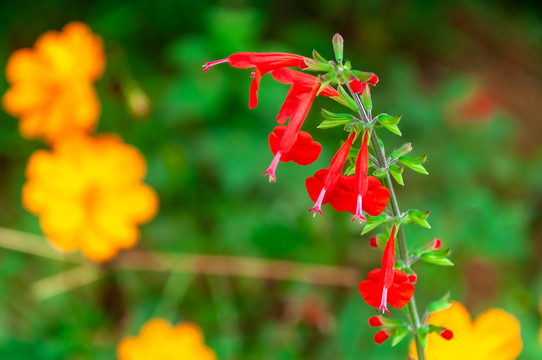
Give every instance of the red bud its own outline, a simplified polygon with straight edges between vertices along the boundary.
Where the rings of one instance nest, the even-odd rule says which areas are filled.
[[[442,244],[440,239],[434,239],[432,242],[432,248],[433,250],[437,250],[441,248]]]
[[[447,340],[451,340],[453,337],[453,332],[450,330],[445,328],[440,334],[440,336]]]
[[[377,75],[375,74],[374,73],[368,81],[370,84],[375,85],[378,83],[379,79]]]
[[[374,339],[375,343],[380,344],[381,344],[386,341],[389,337],[389,335],[386,330],[381,330],[375,334]]]
[[[408,276],[408,281],[414,284],[417,282],[417,275],[415,274],[411,274],[409,275]]]
[[[369,325],[372,327],[379,327],[383,326],[383,323],[381,319],[381,316],[373,316],[369,318]]]
[[[376,237],[371,237],[370,240],[370,246],[376,248],[378,247],[377,241]]]
[[[353,79],[349,84],[353,92],[360,94],[362,94],[363,91],[367,85],[365,82],[361,82],[361,81],[357,79]]]

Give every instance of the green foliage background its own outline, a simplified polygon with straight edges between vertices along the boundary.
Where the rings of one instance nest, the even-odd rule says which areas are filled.
[[[407,239],[412,246],[439,237],[452,251],[453,268],[418,265],[417,299],[421,309],[450,289],[453,298],[465,303],[474,315],[490,307],[502,307],[521,321],[524,350],[519,359],[539,359],[542,355],[536,336],[540,322],[538,303],[542,290],[540,262],[542,234],[542,150],[539,100],[542,95],[542,10],[536,2],[484,1],[306,1],[87,1],[7,1],[0,3],[0,67],[4,69],[8,56],[19,47],[31,47],[40,34],[75,20],[86,22],[105,42],[108,69],[97,85],[103,111],[97,132],[115,132],[144,152],[148,163],[147,182],[158,192],[161,202],[159,215],[145,227],[138,249],[185,254],[218,254],[354,267],[363,275],[379,263],[380,253],[369,247],[368,236],[361,238],[359,225],[350,222],[350,216],[325,208],[324,216],[314,219],[306,212],[312,205],[304,187],[304,179],[327,165],[344,134],[340,129],[319,130],[319,108],[339,109],[327,99],[317,99],[304,126],[325,147],[317,163],[303,168],[289,163],[279,165],[277,184],[269,184],[261,174],[272,158],[266,142],[288,88],[266,76],[262,81],[258,108],[248,111],[249,72],[220,65],[203,74],[201,64],[241,51],[279,51],[310,55],[314,48],[327,58],[332,58],[331,38],[337,31],[345,37],[345,55],[358,69],[377,72],[381,81],[372,91],[375,113],[402,114],[403,139],[387,133],[384,140],[396,146],[411,140],[415,154],[428,154],[428,177],[408,171],[398,194],[402,208],[430,209],[432,230],[407,228]],[[375,345],[366,319],[375,312],[360,297],[355,287],[349,289],[284,281],[117,270],[114,261],[97,269],[104,274],[97,282],[39,301],[28,291],[38,280],[69,269],[70,265],[4,249],[0,251],[0,359],[113,359],[116,345],[124,335],[135,335],[147,320],[158,315],[172,322],[191,321],[200,325],[219,359],[405,359],[408,343]],[[0,112],[0,226],[41,235],[37,218],[23,210],[20,199],[26,161],[35,149],[46,147],[43,143],[25,141],[18,133],[16,120]],[[150,97],[151,111],[140,119],[127,108],[127,93],[135,83]],[[464,106],[479,94],[489,94],[490,110],[468,113]],[[315,326],[303,316],[313,303],[328,321],[323,328]],[[0,87],[4,93],[8,83],[1,77]],[[401,318],[401,310],[391,314]]]

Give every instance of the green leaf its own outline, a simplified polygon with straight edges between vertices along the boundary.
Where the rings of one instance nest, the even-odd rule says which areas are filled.
[[[383,113],[385,114],[380,114],[376,117],[378,124],[384,127],[390,131],[391,132],[400,136],[402,135],[397,125],[401,118],[401,116],[393,116]]]
[[[404,168],[403,166],[398,166],[394,164],[391,164],[389,168],[390,173],[396,181],[399,184],[403,186],[404,186],[404,182],[402,176],[402,175]]]
[[[381,214],[377,216],[373,216],[367,215],[367,220],[363,229],[361,235],[363,235],[379,226],[380,225],[388,221],[386,214]]]
[[[430,314],[431,313],[439,311],[444,310],[451,306],[451,302],[449,301],[450,297],[450,292],[447,292],[443,297],[433,302],[428,306],[427,310]]]
[[[345,171],[345,175],[347,176],[351,175],[355,173],[355,162],[352,162],[347,168]]]
[[[427,347],[427,340],[428,330],[426,327],[422,327],[418,329],[417,334],[419,340],[423,348],[426,349]]]
[[[409,330],[408,327],[398,327],[400,328],[396,328],[393,335],[392,344],[390,345],[395,346],[399,343],[409,334]]]
[[[407,166],[413,170],[419,173],[428,175],[428,173],[425,168],[421,164],[425,162],[427,156],[425,155],[421,155],[423,156],[413,157],[399,156],[398,161]]]
[[[421,226],[429,229],[431,228],[430,224],[426,220],[430,213],[430,211],[422,212],[418,210],[412,209],[410,210],[409,210],[403,221],[404,224],[409,225],[416,223]]]
[[[343,125],[346,124],[354,119],[354,116],[350,114],[340,114],[334,113],[324,109],[322,109],[322,114],[325,119],[318,127],[325,129]]]
[[[384,170],[380,169],[375,169],[377,170],[374,170],[372,175],[380,179],[385,179],[386,177],[386,172]]]
[[[454,266],[453,262],[448,259],[447,257],[450,253],[450,249],[446,249],[444,250],[440,250],[438,251],[425,253],[420,256],[421,260],[430,263],[443,266]]]

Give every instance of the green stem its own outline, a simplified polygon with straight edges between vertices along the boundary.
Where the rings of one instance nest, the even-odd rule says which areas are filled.
[[[401,216],[401,213],[392,181],[392,177],[386,165],[386,157],[383,148],[380,146],[378,137],[375,131],[371,131],[371,141],[375,150],[380,168],[386,169],[386,176],[385,180],[387,188],[390,192],[390,201],[392,213],[395,217]],[[421,324],[415,301],[415,297],[413,295],[408,304],[409,318],[414,335],[418,360],[425,360],[424,350],[418,336],[418,330],[421,326]],[[400,227],[397,236],[400,258],[408,269],[410,265],[404,232],[402,227]],[[358,107],[360,116],[364,123],[368,124],[371,122],[364,107],[360,100],[359,96],[351,90],[350,86],[347,84],[348,88]]]

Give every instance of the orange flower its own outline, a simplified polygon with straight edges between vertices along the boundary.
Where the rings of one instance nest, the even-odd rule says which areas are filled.
[[[102,75],[105,65],[105,59],[101,38],[93,34],[87,25],[74,22],[66,25],[61,32],[49,31],[42,35],[36,42],[34,48],[17,50],[9,58],[6,69],[6,77],[11,86],[3,96],[3,107],[10,115],[20,118],[19,128],[22,136],[28,139],[43,137],[50,143],[71,132],[87,132],[93,130],[100,113],[100,104],[92,84]]]
[[[99,262],[107,260],[115,256],[120,249],[134,247],[139,237],[137,225],[147,222],[156,214],[158,207],[158,199],[154,191],[142,182],[146,169],[145,161],[141,153],[135,148],[124,143],[114,135],[102,135],[93,138],[85,135],[67,138],[55,143],[52,151],[40,150],[31,155],[26,170],[27,181],[23,187],[23,205],[29,211],[38,215],[43,232],[53,243],[64,251],[68,251],[80,248],[89,259]]]
[[[517,358],[522,348],[522,341],[520,335],[520,327],[518,321],[511,315],[500,309],[490,309],[478,316],[473,323],[467,309],[461,303],[453,302],[449,308],[432,314],[428,319],[428,323],[447,328],[453,332],[452,340],[447,340],[435,333],[431,333],[428,338],[428,346],[425,353],[427,360],[450,360],[465,359],[488,360],[512,360]],[[410,348],[410,355],[413,359],[417,359],[415,345],[411,341]]]
[[[188,323],[183,324],[173,327],[167,322],[161,319],[153,319],[146,324],[141,331],[139,337],[131,337],[123,339],[119,344],[117,350],[117,355],[119,360],[216,360],[216,355],[211,349],[205,346],[201,331],[196,325]]]

